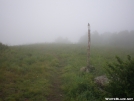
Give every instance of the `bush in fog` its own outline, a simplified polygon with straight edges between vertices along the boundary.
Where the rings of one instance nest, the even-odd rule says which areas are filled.
[[[118,57],[116,57],[117,61],[117,63],[113,64],[109,64],[107,69],[109,80],[110,80],[109,85],[108,85],[106,90],[107,90],[108,93],[109,91],[110,97],[119,97],[123,98],[128,97],[132,98],[134,95],[134,59],[130,59],[132,58],[129,56],[128,57],[128,61],[123,61]]]
[[[72,42],[67,38],[58,37],[55,41],[55,43],[62,44],[70,44]]]
[[[1,43],[0,44],[0,50],[4,50],[8,48],[8,46]]]

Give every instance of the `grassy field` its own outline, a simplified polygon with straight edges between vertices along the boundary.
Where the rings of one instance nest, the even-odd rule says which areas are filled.
[[[115,62],[115,56],[117,55],[123,59],[124,60],[125,60],[127,55],[131,55],[131,57],[134,57],[134,49],[126,49],[114,47],[105,47],[91,46],[91,53],[90,61],[91,65],[95,67],[95,70],[91,73],[81,74],[80,72],[80,68],[86,66],[87,66],[87,46],[74,44],[68,45],[69,44],[62,45],[64,44],[32,44],[34,45],[11,46],[5,49],[1,50],[0,51],[0,101],[99,101],[105,98],[105,94],[100,91],[94,83],[93,80],[95,77],[106,74],[105,68],[107,68],[107,63],[110,63]]]

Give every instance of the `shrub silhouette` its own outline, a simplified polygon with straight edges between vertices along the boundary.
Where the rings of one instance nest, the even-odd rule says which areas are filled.
[[[8,48],[8,46],[3,44],[0,42],[0,50],[4,50]]]

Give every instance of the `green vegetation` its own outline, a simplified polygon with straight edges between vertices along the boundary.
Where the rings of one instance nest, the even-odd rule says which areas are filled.
[[[0,50],[0,101],[50,101],[49,98],[52,98],[55,94],[57,98],[60,94],[62,97],[59,101],[63,100],[66,101],[97,101],[104,100],[105,96],[110,97],[113,91],[115,90],[111,91],[106,89],[106,91],[100,90],[98,86],[94,83],[94,78],[101,75],[105,75],[107,73],[107,69],[114,74],[112,70],[108,67],[107,63],[111,63],[116,62],[115,57],[117,55],[124,61],[126,56],[129,54],[132,58],[134,55],[133,49],[129,50],[115,47],[97,47],[91,46],[91,53],[90,62],[96,69],[91,73],[81,73],[80,68],[87,65],[87,46],[83,45],[73,44],[32,44],[34,45],[11,46],[6,46],[7,48],[3,50]],[[129,69],[125,69],[128,74],[123,72],[118,75],[127,75],[126,78],[120,80],[124,80],[125,84],[134,80],[130,77],[132,77],[133,73],[129,73],[133,66],[130,61],[126,62],[122,62],[117,65],[123,66],[124,69],[127,65]],[[131,85],[127,85],[125,91],[127,95],[128,93],[128,97],[133,97],[134,93],[130,94],[129,89],[126,89]],[[117,87],[121,87],[119,83],[117,83]],[[116,65],[109,65],[116,68]],[[106,86],[113,88],[112,84],[111,86]],[[61,88],[61,91],[56,90]],[[120,73],[118,69],[117,73]]]
[[[110,96],[115,98],[116,97],[120,98],[127,97],[125,98],[130,98],[134,96],[134,81],[133,83],[134,79],[134,59],[130,59],[132,58],[128,55],[128,61],[121,61],[123,60],[118,57],[116,57],[117,61],[118,62],[112,65],[113,64],[109,64],[109,68],[106,68],[108,72],[110,82],[109,80],[109,84],[106,89],[108,93],[109,91],[110,95]]]
[[[0,44],[0,51],[4,50],[8,48],[8,46],[1,43]]]
[[[4,50],[6,51],[0,53],[0,95],[0,99],[3,101],[22,101],[26,100],[31,101],[45,101],[46,97],[49,93],[50,91],[49,87],[51,86],[51,82],[50,79],[52,75],[55,71],[54,72],[54,68],[57,64],[55,63],[56,59],[55,58],[49,51],[45,52],[45,48],[33,46],[17,46],[13,47],[8,47],[11,49]]]

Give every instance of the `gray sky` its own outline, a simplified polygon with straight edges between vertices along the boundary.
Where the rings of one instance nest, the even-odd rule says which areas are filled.
[[[72,42],[77,42],[79,38],[87,32],[87,26],[88,22],[90,23],[91,27],[91,31],[97,30],[100,34],[107,31],[112,32],[118,32],[122,30],[134,30],[134,0],[0,0],[0,42],[10,45],[14,45],[30,43],[45,42],[50,42],[54,41],[57,37],[69,38]]]

